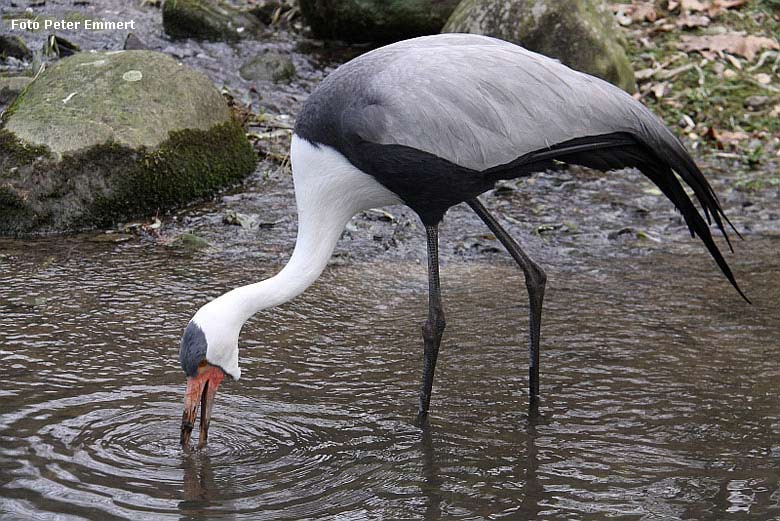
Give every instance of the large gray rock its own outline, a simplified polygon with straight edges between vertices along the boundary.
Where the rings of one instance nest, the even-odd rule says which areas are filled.
[[[457,4],[459,0],[300,0],[301,11],[315,34],[322,38],[338,39],[353,42],[384,42],[397,41],[416,36],[438,33]]]
[[[180,39],[191,38],[214,41],[234,41],[244,37],[254,36],[260,28],[259,20],[248,12],[240,10],[221,0],[166,0],[162,7],[163,24],[164,32],[174,39]]]
[[[179,64],[164,54],[148,51],[116,51],[78,54],[54,63],[26,87],[7,110],[0,132],[0,234],[59,231],[95,227],[183,204],[235,182],[253,170],[255,154],[223,98],[204,75]]]
[[[462,0],[447,22],[442,32],[461,32],[488,35],[519,44],[529,49],[554,58],[573,68],[607,80],[629,92],[634,92],[636,88],[634,74],[621,42],[619,29],[610,10],[603,0]]]

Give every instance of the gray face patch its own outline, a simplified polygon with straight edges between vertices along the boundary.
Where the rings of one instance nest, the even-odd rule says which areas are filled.
[[[199,363],[206,357],[207,343],[205,335],[200,327],[195,323],[191,321],[186,328],[181,341],[180,350],[180,363],[182,368],[187,376],[191,377],[196,375]]]

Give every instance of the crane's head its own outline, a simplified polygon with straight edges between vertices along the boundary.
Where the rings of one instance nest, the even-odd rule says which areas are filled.
[[[187,377],[187,383],[181,429],[181,443],[183,447],[188,448],[199,404],[202,408],[198,448],[205,447],[215,393],[226,374],[238,381],[241,372],[238,363],[238,338],[241,326],[236,327],[230,319],[226,320],[207,305],[202,308],[188,324],[182,337],[180,349],[180,363]]]

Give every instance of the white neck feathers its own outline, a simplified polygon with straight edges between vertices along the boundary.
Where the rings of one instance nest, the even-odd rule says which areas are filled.
[[[400,203],[400,199],[370,176],[359,170],[335,149],[324,145],[315,145],[293,134],[291,149],[291,158],[298,215],[298,232],[295,247],[289,262],[277,275],[263,281],[234,289],[201,308],[194,320],[200,324],[205,320],[222,322],[220,329],[229,329],[236,339],[243,323],[258,311],[279,305],[294,298],[314,283],[324,269],[346,224],[355,213],[370,208]]]

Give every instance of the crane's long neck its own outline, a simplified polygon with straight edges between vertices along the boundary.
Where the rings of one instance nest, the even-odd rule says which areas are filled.
[[[314,145],[294,135],[292,140],[291,155],[298,212],[298,234],[294,250],[288,264],[276,275],[263,281],[234,289],[207,305],[228,325],[233,325],[237,336],[242,324],[258,311],[279,305],[290,300],[301,293],[317,279],[324,269],[347,222],[358,211],[400,202],[399,198],[368,175],[357,169],[342,155],[334,149],[323,145]]]
[[[323,271],[347,222],[352,216],[343,211],[325,211],[319,208],[308,208],[299,203],[297,239],[291,258],[281,271],[274,276],[259,282],[238,288],[225,295],[231,300],[238,319],[243,323],[258,311],[280,305],[296,297],[313,284]]]

